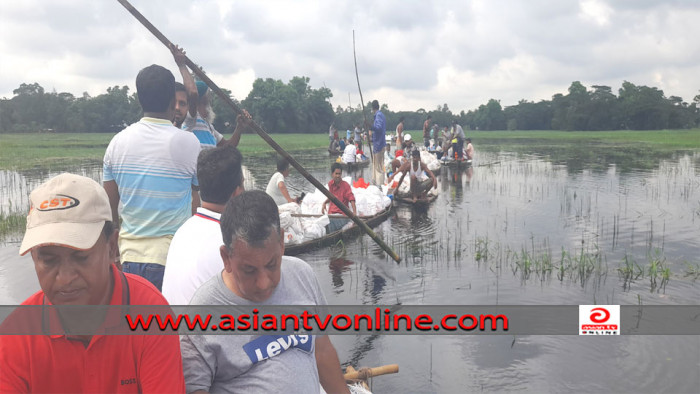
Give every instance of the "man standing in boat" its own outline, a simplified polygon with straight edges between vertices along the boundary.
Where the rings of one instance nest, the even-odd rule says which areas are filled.
[[[263,332],[251,332],[250,335],[183,335],[181,339],[184,372],[187,392],[203,391],[208,392],[273,393],[289,392],[320,393],[319,383],[327,393],[349,393],[342,375],[337,353],[328,336],[313,334],[267,335]],[[229,201],[221,217],[221,230],[224,244],[220,246],[220,255],[223,262],[222,271],[200,287],[193,296],[190,305],[326,305],[326,301],[314,272],[308,264],[297,258],[284,256],[284,231],[281,227],[278,209],[271,197],[262,191],[248,191]]]
[[[426,149],[430,146],[430,133],[432,120],[432,116],[428,115],[424,123],[423,128],[423,133],[424,145]]]
[[[356,215],[356,211],[355,198],[350,186],[348,183],[342,180],[342,165],[339,163],[332,163],[331,168],[332,179],[328,184],[329,191],[345,205],[351,204],[353,213]],[[341,229],[346,224],[349,222],[350,218],[339,218],[330,218],[330,222],[328,226],[328,233],[331,233]],[[322,213],[325,214],[326,210],[326,205],[330,203],[329,214],[344,214],[334,203],[330,202],[330,199],[326,199],[322,206]]]
[[[136,79],[137,95],[144,113],[143,118],[115,135],[110,142],[104,156],[103,185],[108,195],[113,217],[112,222],[118,227],[121,219],[121,228],[119,234],[119,249],[124,271],[145,277],[160,290],[170,241],[178,228],[196,211],[192,195],[197,193],[198,185],[196,174],[197,157],[200,150],[200,144],[194,134],[175,128],[172,124],[175,96],[175,79],[170,71],[158,65],[152,65],[140,71]],[[123,208],[119,212],[120,201]]]
[[[222,243],[219,221],[225,206],[229,199],[244,192],[244,179],[242,169],[242,154],[230,144],[202,151],[198,158],[197,169],[202,205],[176,232],[169,247],[163,280],[162,293],[171,305],[187,305],[196,289],[213,276],[221,272],[223,265],[218,250]]]
[[[413,150],[411,154],[411,160],[404,163],[389,179],[389,185],[396,176],[396,174],[403,173],[407,171],[410,178],[410,182],[411,198],[414,203],[419,200],[425,200],[428,191],[432,188],[437,188],[437,182],[436,178],[432,172],[420,158],[420,152],[417,150]],[[428,174],[427,178],[423,178],[423,174]]]
[[[457,122],[458,121],[454,120],[452,122],[454,139],[455,138],[457,139],[457,143],[453,147],[453,151],[456,152],[456,159],[460,160],[464,160],[463,155],[463,150],[464,146],[465,136],[463,129]]]
[[[399,122],[396,128],[396,151],[402,150],[404,123],[405,118],[406,117],[402,116],[399,118]]]
[[[373,180],[375,185],[379,186],[383,184],[385,171],[384,166],[384,149],[386,146],[385,133],[386,135],[386,119],[380,108],[378,101],[374,100],[372,103],[372,111],[374,115],[373,125],[368,125],[371,133],[371,140],[373,151]]]

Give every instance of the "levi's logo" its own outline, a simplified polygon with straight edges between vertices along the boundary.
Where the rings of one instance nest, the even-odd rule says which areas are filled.
[[[255,364],[269,358],[277,356],[289,349],[296,348],[309,354],[312,350],[312,346],[313,340],[312,335],[289,335],[285,336],[279,335],[265,335],[251,341],[243,346],[244,350],[253,364]]]
[[[45,200],[40,203],[37,209],[40,211],[45,211],[60,210],[72,208],[77,206],[81,203],[78,199],[70,196],[58,194],[55,198]]]

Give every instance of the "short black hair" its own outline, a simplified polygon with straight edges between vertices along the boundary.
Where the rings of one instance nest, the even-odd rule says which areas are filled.
[[[175,92],[181,92],[179,91],[186,92],[185,86],[181,83],[179,82],[175,82]]]
[[[277,161],[277,170],[278,172],[282,172],[288,169],[290,166],[289,162],[283,157],[282,156],[278,156]]]
[[[405,117],[403,116],[402,115],[399,119],[399,123],[405,120]]]
[[[335,172],[336,169],[340,169],[342,172],[342,167],[341,163],[335,162],[331,164],[331,174]]]
[[[378,111],[379,107],[379,103],[378,100],[374,100],[373,102],[372,100],[372,107],[373,109],[377,109]]]
[[[232,252],[235,241],[239,239],[254,247],[262,247],[273,231],[281,232],[279,213],[276,203],[267,193],[259,190],[252,190],[243,193],[235,197],[228,202],[220,219],[220,226],[222,233],[224,245]]]
[[[432,116],[430,115],[428,115],[426,119],[428,120],[432,119]]]
[[[174,99],[175,91],[175,79],[172,73],[167,69],[158,65],[154,64],[141,70],[138,74],[136,80],[136,85],[139,102],[144,112],[166,112]]]
[[[225,204],[231,197],[236,188],[242,185],[243,180],[242,167],[242,156],[238,149],[229,145],[224,145],[211,149],[206,149],[200,152],[197,163],[197,175],[199,182],[200,190],[200,194],[202,201],[218,204]]]

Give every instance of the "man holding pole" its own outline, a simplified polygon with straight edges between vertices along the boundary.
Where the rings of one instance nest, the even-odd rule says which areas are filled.
[[[370,132],[372,146],[373,150],[372,154],[373,162],[373,181],[375,185],[380,186],[384,183],[384,149],[386,145],[385,135],[386,131],[386,119],[383,113],[379,109],[379,104],[377,100],[372,101],[372,112],[374,115],[374,121],[372,125],[368,125]]]

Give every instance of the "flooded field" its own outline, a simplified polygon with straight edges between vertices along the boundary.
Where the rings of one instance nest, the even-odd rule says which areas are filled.
[[[591,147],[549,150],[535,144],[488,152],[477,146],[478,156],[471,168],[457,172],[444,168],[439,176],[439,198],[424,210],[398,204],[391,217],[375,230],[403,259],[400,265],[388,259],[367,236],[299,256],[313,266],[330,304],[354,305],[435,304],[497,305],[658,304],[698,304],[700,300],[700,152],[663,153],[617,148]],[[400,373],[374,379],[374,392],[495,392],[514,391],[539,392],[696,392],[700,384],[700,336],[631,336],[596,338],[569,336],[337,336],[332,338],[343,365],[370,366],[400,363]],[[30,258],[17,256],[29,191],[57,172],[35,170],[23,172],[0,171],[0,303],[16,304],[38,289]],[[275,167],[271,156],[245,157],[247,188],[264,189]],[[330,179],[327,153],[307,153],[295,157],[324,184]],[[87,162],[67,170],[100,180],[101,163]],[[293,194],[311,190],[311,185],[293,170],[286,183]],[[369,177],[368,170],[353,175]]]

